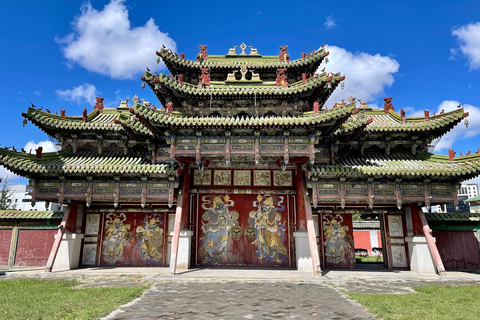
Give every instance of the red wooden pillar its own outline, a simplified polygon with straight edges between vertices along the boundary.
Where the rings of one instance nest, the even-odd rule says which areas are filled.
[[[321,274],[320,261],[317,248],[316,235],[311,206],[310,199],[307,193],[307,188],[305,179],[301,168],[301,164],[297,164],[297,186],[298,198],[297,227],[297,231],[305,231],[305,222],[308,235],[309,244],[312,263],[313,272],[314,276],[318,274]]]
[[[76,207],[77,209],[76,205],[75,208],[69,207],[67,209],[58,228],[54,243],[51,250],[45,269],[46,272],[51,272],[57,255],[60,244],[65,233],[67,229],[67,222],[69,222],[69,217],[74,215],[76,220]],[[71,210],[75,210],[75,214],[71,214]]]
[[[303,173],[301,169],[301,165],[298,165],[297,168],[296,189],[298,193],[297,196],[298,201],[297,206],[297,214],[296,212],[297,217],[295,222],[297,231],[303,231],[307,230],[306,206],[306,204],[304,200],[304,196],[306,189],[303,184],[304,184],[304,180]]]
[[[434,239],[432,235],[432,230],[429,228],[428,223],[424,214],[421,208],[419,208],[418,213],[422,223],[423,227],[423,232],[425,236],[429,250],[433,258],[437,272],[440,276],[445,276],[446,272],[440,255]]]
[[[172,239],[172,243],[170,265],[170,273],[176,275],[177,259],[178,255],[179,243],[180,232],[181,228],[188,228],[188,213],[189,191],[189,166],[187,162],[185,165],[185,172],[180,188],[177,199],[177,204],[175,217],[174,230]]]

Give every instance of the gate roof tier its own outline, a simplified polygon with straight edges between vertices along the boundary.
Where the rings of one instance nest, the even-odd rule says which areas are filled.
[[[141,177],[145,176],[157,178],[169,178],[174,177],[177,173],[177,167],[175,164],[165,163],[153,164],[148,160],[146,155],[137,154],[133,154],[125,156],[120,152],[106,152],[100,156],[95,152],[80,152],[76,154],[65,150],[59,152],[45,153],[39,158],[34,155],[26,153],[21,153],[3,149],[0,149],[0,164],[16,174],[31,178],[57,178],[64,177],[68,178],[92,176],[99,177],[113,177],[117,176],[126,177]]]
[[[46,219],[62,219],[64,215],[64,211],[34,211],[12,210],[0,210],[0,220],[23,220]]]
[[[339,105],[338,107],[320,111],[317,113],[310,112],[301,114],[297,116],[272,116],[264,117],[254,116],[250,117],[230,116],[223,117],[213,116],[205,116],[201,117],[195,116],[188,116],[175,113],[171,114],[143,105],[136,105],[129,110],[144,122],[148,123],[153,127],[173,127],[212,128],[216,127],[229,128],[260,128],[264,127],[268,128],[273,127],[283,128],[298,127],[313,127],[326,126],[328,130],[332,126],[338,125],[338,121],[343,122],[349,117],[359,111],[355,104]]]
[[[155,53],[161,57],[172,75],[183,74],[187,72],[193,73],[199,75],[201,68],[208,68],[213,72],[223,73],[232,72],[244,66],[251,68],[256,72],[261,73],[276,73],[277,69],[282,68],[288,68],[289,77],[294,78],[301,75],[301,73],[315,73],[325,57],[330,54],[324,47],[319,50],[307,55],[302,59],[298,59],[287,62],[280,61],[278,55],[272,56],[229,55],[208,55],[207,60],[201,62],[184,59],[167,49],[163,48]]]
[[[152,89],[161,103],[166,105],[166,101],[173,99],[174,109],[177,110],[182,107],[179,103],[187,98],[192,98],[200,100],[221,99],[229,99],[231,100],[249,98],[257,100],[274,97],[283,99],[294,98],[298,98],[302,100],[307,100],[312,104],[315,100],[322,106],[333,92],[338,84],[346,78],[339,73],[329,76],[325,72],[308,79],[304,82],[300,81],[291,84],[287,87],[276,86],[275,82],[258,85],[241,85],[217,84],[207,87],[199,86],[184,82],[181,82],[172,77],[162,74],[156,76],[147,71],[142,78]]]
[[[145,126],[140,123],[136,118],[131,116],[127,110],[121,110],[114,108],[104,109],[102,114],[97,108],[88,114],[85,122],[82,116],[68,116],[62,117],[58,115],[46,112],[30,107],[26,113],[22,113],[22,116],[30,121],[51,137],[57,137],[57,134],[66,135],[74,134],[84,136],[99,134],[109,134],[115,136],[137,135],[142,136],[153,136],[153,133]]]
[[[363,156],[348,156],[339,158],[336,164],[318,163],[308,165],[308,169],[311,174],[310,180],[315,180],[325,178],[339,178],[343,177],[350,178],[379,178],[411,180],[426,179],[458,182],[475,177],[480,175],[480,154],[468,155],[470,156],[457,157],[451,162],[447,156],[437,155],[426,152],[418,152],[415,156],[401,152],[387,154],[383,153],[367,154]]]
[[[427,118],[423,117],[406,117],[402,120],[401,116],[394,111],[390,109],[387,114],[383,109],[375,109],[360,107],[360,112],[350,117],[335,133],[337,135],[349,135],[355,132],[361,125],[367,121],[369,122],[363,130],[366,139],[373,138],[380,134],[384,140],[385,135],[396,135],[411,136],[428,135],[430,141],[443,135],[449,131],[462,120],[470,114],[465,112],[463,108],[457,109],[452,111]]]

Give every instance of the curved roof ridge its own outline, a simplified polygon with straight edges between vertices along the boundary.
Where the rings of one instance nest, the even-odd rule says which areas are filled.
[[[167,67],[172,74],[177,74],[177,68],[183,68],[198,69],[199,72],[201,68],[237,68],[242,64],[254,65],[253,67],[257,69],[284,68],[290,68],[320,64],[323,59],[330,53],[323,46],[322,48],[304,57],[286,62],[280,61],[277,55],[250,56],[248,55],[243,56],[239,55],[230,57],[226,55],[208,55],[207,60],[200,62],[188,59],[182,58],[176,53],[167,48],[162,48],[155,53],[160,57],[161,57]]]

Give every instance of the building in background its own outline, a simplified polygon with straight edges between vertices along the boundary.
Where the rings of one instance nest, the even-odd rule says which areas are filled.
[[[465,200],[477,197],[479,195],[478,188],[478,184],[472,183],[463,183],[457,193],[458,199],[458,208],[454,204],[450,204],[436,205],[431,207],[431,213],[452,213],[456,212],[460,213],[464,213],[471,212],[469,213],[479,212],[478,207],[474,207],[471,203],[465,201]],[[428,212],[428,208],[423,207],[424,212]]]
[[[35,202],[32,207],[32,195],[33,187],[28,185],[18,184],[14,184],[10,186],[11,195],[7,201],[11,206],[11,210],[30,211],[44,211],[53,210],[55,211],[60,210],[60,206],[56,203],[49,203],[42,201]]]

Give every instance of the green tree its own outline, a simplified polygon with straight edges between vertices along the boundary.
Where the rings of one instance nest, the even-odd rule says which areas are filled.
[[[5,210],[14,209],[14,205],[11,201],[11,196],[13,195],[13,191],[9,183],[9,181],[8,176],[5,176],[5,178],[1,180],[0,199],[0,210]]]

